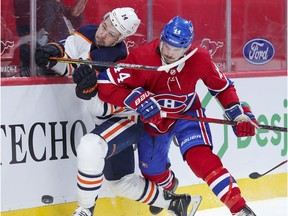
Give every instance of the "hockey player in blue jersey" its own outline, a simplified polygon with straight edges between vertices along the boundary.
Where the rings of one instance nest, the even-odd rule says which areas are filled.
[[[151,210],[157,213],[163,208],[165,208],[180,216],[187,215],[188,204],[192,203],[190,196],[185,194],[179,196],[164,190],[155,183],[134,174],[134,157],[133,144],[136,144],[141,137],[143,128],[141,122],[137,120],[134,112],[127,112],[121,107],[117,107],[111,104],[105,103],[99,99],[96,89],[97,85],[97,73],[104,69],[100,67],[91,67],[87,65],[82,65],[70,64],[53,61],[49,61],[49,57],[61,57],[81,59],[88,59],[100,61],[115,61],[123,59],[127,56],[127,48],[124,39],[129,36],[135,33],[140,23],[140,21],[132,8],[117,8],[105,15],[100,25],[87,25],[80,27],[74,35],[69,36],[66,40],[64,45],[58,42],[51,42],[46,46],[37,48],[35,55],[37,65],[43,67],[51,69],[60,75],[66,75],[73,74],[73,79],[76,84],[76,95],[87,103],[87,107],[95,121],[96,127],[89,133],[83,136],[77,149],[77,160],[78,166],[77,185],[78,203],[79,207],[74,212],[73,216],[89,216],[93,215],[95,205],[104,177],[108,180],[108,184],[113,192],[117,195],[125,197],[154,206]],[[162,185],[164,189],[171,190],[176,188],[177,184],[173,172],[169,169],[165,177],[168,177],[169,181]]]

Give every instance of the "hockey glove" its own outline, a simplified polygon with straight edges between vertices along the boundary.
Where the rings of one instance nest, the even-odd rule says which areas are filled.
[[[255,134],[255,128],[259,128],[259,124],[252,113],[248,107],[243,104],[240,105],[238,104],[235,105],[225,110],[224,117],[225,117],[229,120],[231,120],[237,122],[237,125],[233,126],[233,130],[236,136],[239,137],[254,136]]]
[[[77,97],[78,97],[85,100],[89,100],[96,95],[97,91],[97,75],[95,70],[88,65],[81,65],[76,69],[74,70],[73,77],[73,81],[77,84],[75,89]]]
[[[44,68],[50,69],[57,64],[57,61],[49,61],[49,58],[52,57],[63,57],[64,55],[65,49],[63,45],[61,43],[57,42],[51,42],[46,45],[42,46],[38,45],[36,49],[35,56],[35,61],[38,66]]]
[[[140,118],[143,122],[148,123],[152,123],[156,125],[160,122],[161,118],[161,110],[160,106],[157,102],[152,96],[151,92],[147,91],[146,91],[141,87],[139,87],[135,89],[125,98],[124,103],[128,108],[135,110],[138,114],[139,113],[141,117]]]

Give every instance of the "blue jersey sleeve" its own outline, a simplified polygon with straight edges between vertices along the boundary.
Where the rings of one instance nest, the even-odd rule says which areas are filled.
[[[127,57],[127,51],[126,46],[124,42],[122,42],[112,47],[103,47],[99,49],[98,48],[94,48],[91,46],[90,56],[92,60],[99,61],[114,62],[118,61]],[[99,71],[102,71],[107,69],[107,67],[104,67],[98,66],[94,68]]]

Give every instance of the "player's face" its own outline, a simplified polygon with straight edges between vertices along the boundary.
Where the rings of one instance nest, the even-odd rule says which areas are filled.
[[[100,47],[104,47],[113,46],[117,40],[121,37],[121,35],[113,25],[108,16],[106,19],[102,21],[95,35],[95,40],[96,46]]]
[[[160,48],[161,56],[166,63],[169,64],[174,62],[180,59],[185,53],[187,49],[183,48],[180,48],[174,47],[168,44],[163,41],[161,41]]]

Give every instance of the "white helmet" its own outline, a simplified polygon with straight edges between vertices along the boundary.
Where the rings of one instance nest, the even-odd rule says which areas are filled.
[[[134,9],[129,7],[124,7],[122,8],[117,8],[112,11],[109,13],[109,17],[112,23],[116,29],[120,32],[122,36],[121,39],[123,39],[129,36],[134,34],[137,30],[138,26],[139,26],[141,21],[138,17],[134,11]]]

